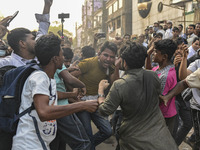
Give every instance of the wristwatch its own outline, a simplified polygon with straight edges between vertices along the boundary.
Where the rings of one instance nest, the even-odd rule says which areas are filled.
[[[104,97],[105,99],[105,95],[103,94],[98,94],[98,99],[100,97]]]

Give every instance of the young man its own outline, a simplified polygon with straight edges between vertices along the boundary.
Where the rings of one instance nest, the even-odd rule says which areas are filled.
[[[159,103],[160,86],[160,82],[157,76],[154,72],[143,69],[144,64],[146,56],[146,49],[141,45],[137,43],[133,42],[127,46],[121,56],[121,66],[126,72],[124,76],[120,79],[114,82],[108,94],[105,99],[104,92],[105,88],[109,85],[107,80],[103,80],[100,82],[98,92],[100,96],[99,96],[98,100],[100,104],[98,111],[104,116],[110,115],[120,106],[121,106],[123,117],[123,121],[120,127],[119,132],[119,144],[121,150],[178,150],[178,149],[166,126],[164,119],[158,105]]]
[[[34,49],[35,43],[35,38],[31,32],[31,31],[25,28],[17,28],[10,31],[7,36],[7,40],[9,45],[13,50],[13,51],[11,55],[4,58],[0,59],[0,67],[11,65],[18,67],[21,66],[25,65],[32,60],[36,60],[37,62],[37,57],[36,59]],[[49,14],[51,6],[53,2],[53,0],[44,0],[45,3],[43,11],[43,14],[35,14],[36,19],[39,24],[39,29],[36,36],[36,39],[40,37],[40,36],[48,33],[48,29],[50,24],[49,21]]]
[[[84,128],[82,124],[76,115],[77,114],[70,114],[72,115],[65,116],[61,118],[57,119],[58,130],[57,135],[53,142],[50,144],[51,150],[65,150],[66,148],[66,144],[68,144],[72,150],[90,150],[91,144],[91,143]],[[65,65],[63,63],[62,69],[57,69],[54,75],[54,77],[56,81],[56,87],[58,92],[65,92],[70,90],[65,88],[67,87],[74,88],[85,88],[85,84],[70,74],[68,70],[71,63],[71,61],[73,57],[73,53],[71,49],[69,48],[63,48],[63,52]],[[63,98],[59,100],[58,101],[58,105],[67,105],[71,103],[79,101],[75,96],[75,100],[71,101],[71,99]],[[66,63],[67,60],[67,65]]]
[[[61,95],[65,97],[70,96],[66,93],[59,92],[57,96],[56,87],[56,83],[54,79],[54,75],[57,69],[61,69],[64,61],[62,52],[60,44],[61,44],[61,39],[52,34],[40,37],[37,41],[35,48],[35,53],[40,63],[42,71],[36,71],[31,74],[25,82],[22,93],[21,104],[19,112],[23,111],[32,105],[33,102],[36,110],[32,110],[30,114],[26,114],[20,118],[16,134],[13,139],[13,143],[12,150],[42,149],[41,144],[37,136],[33,121],[31,116],[34,116],[36,119],[38,124],[39,132],[44,142],[48,150],[49,148],[49,143],[54,139],[56,135],[57,129],[56,119],[69,115],[76,112],[85,110],[93,113],[96,109],[98,104],[96,100],[76,103],[67,105],[57,106],[57,98],[59,99]]]
[[[75,76],[79,76],[79,78],[86,86],[86,96],[83,97],[82,100],[89,101],[93,99],[97,99],[98,95],[98,86],[99,82],[103,79],[108,79],[111,83],[119,77],[119,71],[118,67],[114,67],[115,60],[115,56],[117,52],[117,48],[116,44],[107,41],[103,44],[97,57],[94,57],[82,60],[78,65],[78,66],[80,70],[75,72],[74,73]],[[111,126],[107,118],[108,117],[104,117],[100,116],[98,112],[91,113],[85,112],[79,112],[81,113],[77,113],[77,115],[83,124],[90,139],[92,144],[92,146],[91,150],[94,150],[96,146],[108,138],[112,135],[112,131]],[[92,132],[91,121],[92,120],[99,130],[94,136]]]
[[[194,34],[195,29],[195,25],[194,24],[190,24],[188,27],[187,32],[188,30],[188,39],[187,37],[188,47],[190,47],[191,46],[193,41],[195,37],[199,37],[198,36]]]

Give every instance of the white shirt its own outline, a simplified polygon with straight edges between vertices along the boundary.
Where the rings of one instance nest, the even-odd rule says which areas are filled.
[[[188,47],[191,46],[195,37],[199,37],[193,33],[193,34],[189,36],[187,40],[188,44]]]
[[[2,58],[0,58],[0,67],[11,65],[18,67],[21,66],[25,65],[32,60],[27,60],[14,53],[10,54],[12,55]],[[49,14],[35,14],[36,19],[39,24],[39,29],[37,33],[36,40],[41,36],[47,34],[48,32],[49,24],[50,26],[49,19]],[[34,60],[36,60],[38,62],[37,58],[34,58]]]
[[[50,105],[55,104],[53,105],[57,105],[56,80],[52,79],[51,78],[51,83],[52,91],[51,89],[52,96],[50,96],[49,85],[50,85],[50,80],[46,73],[42,71],[35,71],[29,76],[24,85],[23,92],[22,90],[21,105],[19,111],[20,112],[24,111],[26,109],[32,105],[34,95],[39,94],[46,95],[50,97],[49,104]],[[26,114],[20,118],[17,129],[17,133],[16,134],[13,138],[13,143],[12,150],[43,150],[43,149],[36,133],[32,117],[27,114]],[[50,142],[55,138],[57,130],[57,127],[56,120],[47,121],[41,122],[36,111],[37,110],[31,110],[31,115],[35,117],[37,120],[38,126],[40,133],[41,136],[48,150],[50,149],[49,146]]]
[[[172,39],[173,38],[172,27],[171,29],[167,29],[164,36],[164,39]]]
[[[193,55],[197,53],[198,52],[194,50],[192,46],[192,45],[188,48],[189,50],[187,58],[188,59],[193,56]]]

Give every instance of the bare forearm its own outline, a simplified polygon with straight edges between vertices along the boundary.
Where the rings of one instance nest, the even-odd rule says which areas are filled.
[[[184,57],[181,62],[179,70],[179,79],[182,80],[186,78],[187,76],[187,59],[188,58]]]
[[[63,92],[57,91],[58,95],[58,99],[60,100],[61,99],[73,98],[77,96],[77,94],[73,92]]]
[[[152,68],[151,66],[151,62],[150,55],[148,55],[145,61],[145,68],[149,70],[153,69]]]
[[[188,86],[185,80],[181,80],[183,81],[178,82],[174,88],[167,94],[167,98],[170,99],[175,96],[179,94],[185,89],[188,87]]]
[[[86,110],[86,108],[84,104],[84,102],[77,102],[79,103],[67,104],[69,105],[53,106],[47,106],[38,112],[39,116],[41,121],[45,121],[58,119],[65,116],[72,114],[77,112]]]

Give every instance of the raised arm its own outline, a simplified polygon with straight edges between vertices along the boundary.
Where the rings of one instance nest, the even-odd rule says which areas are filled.
[[[53,2],[53,0],[44,0],[44,3],[43,14],[35,14],[36,19],[39,24],[39,28],[36,36],[36,40],[41,36],[47,34],[48,32],[48,30],[50,25],[50,21],[49,17],[50,19],[50,15],[49,12],[50,14],[50,9]]]

